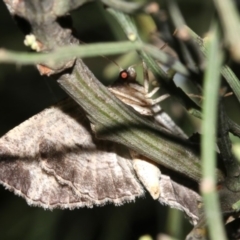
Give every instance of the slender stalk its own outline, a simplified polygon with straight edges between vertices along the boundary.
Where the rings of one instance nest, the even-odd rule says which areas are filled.
[[[222,75],[226,80],[232,89],[238,100],[240,103],[240,82],[239,80],[232,70],[226,65],[221,67],[221,73]],[[188,30],[191,35],[200,48],[201,52],[206,56],[208,55],[208,51],[206,48],[206,41],[205,41],[199,36],[189,28],[188,29]]]
[[[179,237],[183,237],[182,225],[183,221],[183,217],[182,213],[179,210],[171,208],[167,210],[168,211],[166,231],[170,236]]]
[[[144,3],[130,2],[121,1],[117,0],[101,0],[103,3],[110,7],[117,9],[126,13],[132,13],[136,11],[141,9],[144,5]]]
[[[219,14],[221,23],[222,23],[225,40],[228,46],[232,56],[236,61],[240,61],[240,30],[239,23],[240,25],[239,19],[239,15],[236,7],[233,0],[215,0],[213,1]]]
[[[3,49],[0,49],[0,63],[12,63],[25,65],[30,64],[34,64],[43,63],[49,66],[49,65],[53,66],[59,61],[63,62],[72,58],[77,57],[82,57],[80,58],[89,57],[93,57],[93,56],[117,54],[127,52],[133,50],[138,50],[142,48],[142,44],[139,42],[132,42],[126,41],[124,42],[102,43],[83,45],[75,45],[62,47],[57,49],[53,52],[49,53],[33,53],[21,52],[11,51]]]
[[[144,45],[144,50],[149,54],[155,59],[159,61],[161,63],[166,65],[166,66],[170,64],[172,69],[179,73],[183,75],[189,75],[189,71],[187,69],[179,60],[175,59],[169,55],[165,53],[164,52],[159,50],[158,48],[151,45]]]
[[[203,113],[203,124],[202,129],[203,133],[202,140],[202,165],[203,177],[201,185],[201,191],[203,196],[203,200],[205,208],[206,219],[208,224],[211,239],[226,240],[226,236],[224,230],[221,213],[220,206],[218,199],[218,195],[216,191],[216,178],[214,173],[216,165],[216,155],[215,148],[216,134],[217,116],[218,94],[220,83],[220,71],[222,60],[222,55],[220,51],[220,46],[216,26],[214,25],[211,35],[209,43],[208,59],[208,63],[205,74],[204,79],[204,90]]]

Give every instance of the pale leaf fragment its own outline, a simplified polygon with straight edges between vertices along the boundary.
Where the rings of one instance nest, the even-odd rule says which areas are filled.
[[[130,153],[133,159],[133,166],[136,172],[138,177],[148,191],[152,197],[154,199],[158,199],[160,196],[160,189],[159,182],[161,177],[161,173],[159,168],[155,163],[131,150]]]

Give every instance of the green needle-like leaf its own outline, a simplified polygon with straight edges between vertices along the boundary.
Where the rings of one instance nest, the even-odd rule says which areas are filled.
[[[218,102],[220,82],[220,72],[222,60],[223,57],[221,52],[220,47],[219,39],[217,33],[216,24],[211,33],[209,43],[208,58],[208,62],[204,78],[204,91],[203,114],[203,122],[202,151],[202,159],[203,179],[201,184],[201,188],[205,210],[206,217],[209,228],[211,239],[225,240],[226,238],[222,221],[221,212],[219,203],[218,199],[218,195],[216,191],[216,178],[214,173],[216,165],[216,155],[215,148],[216,136],[217,116]]]

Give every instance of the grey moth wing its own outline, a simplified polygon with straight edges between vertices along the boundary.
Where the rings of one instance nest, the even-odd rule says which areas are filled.
[[[89,123],[82,109],[72,99],[68,99],[56,105],[46,109],[21,124],[4,135],[0,140],[0,183],[8,189],[21,196],[31,205],[35,205],[50,209],[55,208],[76,208],[85,206],[90,207],[94,205],[103,205],[108,202],[120,205],[125,202],[132,201],[136,198],[143,195],[144,191],[135,174],[128,149],[115,143],[104,141],[98,141],[92,134]]]

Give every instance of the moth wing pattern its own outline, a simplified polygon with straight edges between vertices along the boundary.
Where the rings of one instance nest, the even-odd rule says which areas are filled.
[[[17,194],[25,198],[29,204],[39,206],[50,209],[55,208],[66,208],[91,207],[95,205],[103,205],[108,202],[120,205],[143,195],[144,191],[136,176],[131,162],[131,158],[126,148],[115,143],[96,140],[91,131],[88,120],[80,107],[72,100],[68,99],[55,106],[46,109],[29,119],[10,131],[0,139],[0,183]]]
[[[81,108],[70,98],[44,110],[5,134],[0,140],[0,183],[8,189],[23,197],[29,205],[41,206],[46,209],[91,207],[108,203],[120,205],[126,202],[133,201],[145,193],[140,181],[154,199],[165,205],[184,211],[194,225],[198,219],[197,212],[197,201],[201,199],[197,193],[171,180],[169,176],[161,174],[158,166],[135,152],[115,143],[97,140],[91,131],[89,122]]]

